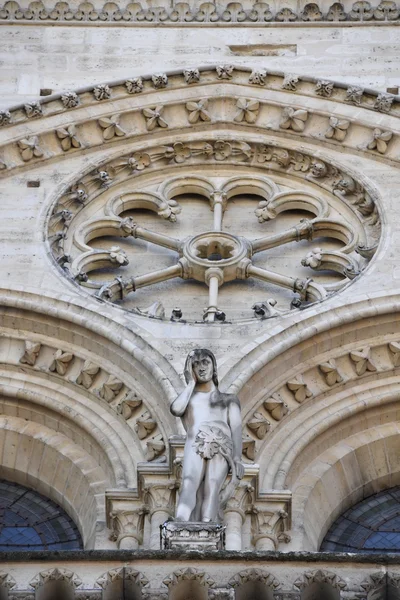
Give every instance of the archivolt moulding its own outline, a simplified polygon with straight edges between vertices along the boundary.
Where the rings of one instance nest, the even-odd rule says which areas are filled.
[[[378,160],[398,161],[399,142],[397,117],[400,113],[397,97],[332,82],[331,94],[320,92],[327,89],[326,82],[279,73],[251,72],[247,68],[222,65],[213,69],[209,67],[186,70],[181,73],[159,74],[106,84],[63,94],[0,112],[0,122],[4,142],[1,148],[1,174],[6,175],[14,168],[26,168],[63,155],[98,150],[101,145],[120,144],[152,132],[166,131],[175,132],[194,128],[214,129],[216,124],[223,125],[234,124],[238,129],[263,131],[267,133],[272,130],[284,137],[299,137],[316,143],[345,148],[351,153],[368,154]],[[86,107],[93,104],[93,117],[88,121]],[[65,123],[65,110],[71,113],[71,122]],[[26,132],[25,122],[29,120],[29,136]],[[140,168],[131,160],[130,168]],[[332,111],[327,110],[327,103],[332,105]],[[378,123],[375,112],[381,113]],[[197,75],[188,77],[189,72]]]

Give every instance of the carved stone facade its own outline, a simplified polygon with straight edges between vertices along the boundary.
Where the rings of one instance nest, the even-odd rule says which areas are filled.
[[[319,551],[324,538],[335,544],[335,525],[350,508],[387,491],[395,507],[399,505],[400,251],[398,191],[400,187],[399,5],[394,2],[221,2],[60,2],[19,0],[0,5],[0,247],[2,284],[0,299],[0,479],[49,499],[48,507],[58,506],[79,532],[76,548],[59,559],[38,512],[22,532],[17,510],[7,517],[7,493],[0,497],[0,595],[10,599],[151,600],[373,600],[400,597],[400,559],[376,551],[398,551],[396,525],[370,529],[358,546],[367,552],[351,556]],[[243,476],[215,524],[175,525],[182,484],[185,429],[169,407],[184,389],[185,357],[195,348],[208,348],[218,360],[218,391],[240,400]],[[391,546],[376,534],[390,530]],[[13,554],[21,545],[31,555]]]

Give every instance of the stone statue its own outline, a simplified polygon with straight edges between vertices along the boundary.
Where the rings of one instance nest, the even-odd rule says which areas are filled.
[[[177,397],[170,407],[172,414],[181,418],[187,434],[184,452],[182,483],[176,517],[177,521],[206,522],[222,521],[224,508],[244,473],[244,468],[241,462],[242,444],[242,431],[240,403],[236,395],[224,394],[219,391],[218,384],[216,360],[211,351],[204,349],[196,349],[189,353],[186,361],[184,373],[187,385],[183,392]],[[223,488],[229,472],[231,472],[231,481]]]

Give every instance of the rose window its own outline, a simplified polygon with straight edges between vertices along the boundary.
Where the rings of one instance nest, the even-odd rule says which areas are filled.
[[[352,179],[332,171],[328,185],[321,185],[318,167],[306,177],[299,178],[297,173],[264,173],[262,169],[239,166],[234,169],[212,165],[200,169],[184,167],[150,172],[150,157],[136,156],[135,179],[120,176],[118,166],[132,168],[127,158],[83,177],[58,200],[49,221],[49,240],[58,263],[75,283],[91,292],[100,300],[118,304],[139,314],[166,319],[210,322],[271,317],[321,301],[345,287],[363,271],[377,246],[380,228],[376,205],[371,211],[365,190],[361,203],[353,201],[360,189]]]

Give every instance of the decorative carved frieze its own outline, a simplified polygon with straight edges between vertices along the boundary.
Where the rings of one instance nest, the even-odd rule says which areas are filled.
[[[296,75],[291,74],[287,74],[286,76],[285,74],[282,84],[282,89],[290,91],[295,91],[297,90],[297,86],[299,82],[299,77]]]
[[[170,575],[163,580],[164,585],[165,585],[170,589],[174,587],[182,582],[187,581],[191,581],[195,582],[204,587],[211,588],[215,586],[215,581],[202,570],[191,567],[187,567],[175,571]]]
[[[126,89],[129,94],[134,94],[139,93],[143,91],[144,87],[143,79],[140,77],[135,77],[137,78],[132,78],[125,81],[125,85]]]
[[[291,391],[296,401],[301,404],[302,403],[313,396],[313,394],[304,381],[302,376],[298,375],[286,383],[287,388]]]
[[[330,360],[319,365],[319,369],[323,375],[326,383],[330,387],[338,383],[343,383],[343,378],[338,369],[336,363],[335,359],[330,359]]]
[[[254,435],[260,440],[264,439],[271,427],[271,424],[260,412],[256,411],[253,415],[252,419],[247,422],[247,426]]]
[[[273,394],[272,396],[264,400],[263,405],[265,409],[271,416],[271,417],[277,421],[280,421],[289,411],[288,406],[277,394]]]
[[[30,366],[34,366],[39,355],[41,348],[41,342],[34,342],[26,339],[25,344],[25,351],[19,361],[22,364],[26,364]]]
[[[368,346],[359,350],[352,351],[349,355],[351,360],[354,364],[354,368],[358,376],[365,374],[368,371],[375,372],[377,369],[371,358],[370,353],[371,350]]]
[[[98,124],[103,129],[102,133],[104,140],[108,141],[116,137],[121,137],[126,135],[126,132],[121,128],[120,123],[120,114],[116,114],[109,117],[104,117],[98,120]]]
[[[10,124],[11,120],[11,113],[7,110],[3,110],[1,111],[0,112],[0,127]]]
[[[267,72],[264,70],[253,70],[249,78],[249,83],[253,84],[254,85],[264,86],[266,82],[267,76]]]
[[[24,105],[24,109],[27,117],[29,118],[33,118],[37,117],[42,116],[43,112],[42,111],[42,105],[38,102],[31,102],[33,103],[26,104]]]
[[[93,93],[94,99],[98,101],[107,100],[111,98],[111,88],[106,84],[97,84],[93,89]]]
[[[61,146],[64,151],[67,151],[73,148],[81,148],[82,146],[81,141],[78,139],[75,125],[71,125],[64,128],[58,128],[55,133],[60,141]]]
[[[193,69],[186,69],[183,71],[183,75],[186,83],[189,84],[198,83],[200,80],[200,74],[199,69],[195,68],[191,68]]]
[[[308,116],[308,112],[302,108],[297,110],[291,107],[287,107],[283,110],[279,126],[281,129],[292,130],[296,132],[300,132],[304,131],[304,130]]]
[[[350,121],[345,119],[341,119],[332,116],[329,120],[329,126],[325,133],[325,138],[330,139],[334,139],[338,141],[343,141],[346,137],[348,130],[350,126]]]
[[[221,79],[231,79],[233,75],[234,70],[234,66],[232,65],[218,65],[220,66],[216,66],[216,70],[218,78]]]
[[[257,582],[261,583],[265,586],[274,591],[279,589],[281,585],[277,578],[272,574],[260,569],[255,569],[251,568],[239,572],[230,579],[228,585],[234,589],[238,588],[243,585],[250,582]]]
[[[129,566],[122,566],[110,570],[105,573],[99,577],[96,581],[96,586],[104,590],[105,590],[114,583],[118,581],[125,582],[129,581],[133,582],[141,588],[148,585],[149,581],[142,573]]]
[[[315,86],[315,93],[320,96],[330,98],[332,95],[334,87],[334,83],[326,80],[318,80]]]
[[[50,365],[49,370],[63,376],[65,375],[71,362],[73,361],[74,357],[73,353],[69,352],[65,352],[60,349],[55,352],[53,361]]]
[[[112,375],[110,375],[106,381],[102,385],[98,392],[100,397],[104,399],[105,401],[110,402],[114,400],[118,395],[123,387],[124,384],[119,379]]]
[[[260,106],[259,101],[255,100],[251,100],[239,99],[236,104],[238,110],[234,118],[234,122],[241,122],[245,121],[246,123],[253,124],[257,119],[258,114]]]
[[[347,589],[347,585],[345,581],[337,574],[329,571],[321,570],[312,571],[306,572],[301,576],[297,578],[293,585],[298,589],[302,591],[314,583],[325,583],[329,585],[335,589],[342,591]]]
[[[56,567],[51,569],[46,570],[39,573],[30,581],[30,586],[36,590],[47,583],[54,581],[58,581],[63,582],[69,585],[74,589],[79,588],[82,584],[81,579],[73,572],[65,568]]]
[[[96,376],[100,371],[100,367],[89,360],[85,361],[79,374],[76,380],[76,383],[83,386],[84,388],[89,389],[92,385]]]
[[[34,158],[39,158],[43,156],[43,150],[41,149],[38,136],[33,136],[28,138],[24,138],[18,141],[17,143],[21,157],[24,162],[28,162]]]
[[[168,78],[166,74],[167,73],[159,73],[152,75],[152,81],[154,88],[159,89],[166,87],[168,84]]]
[[[382,112],[386,113],[390,112],[394,100],[394,96],[390,94],[382,93],[377,96],[377,97],[374,103],[374,108],[379,111]]]
[[[68,91],[61,95],[61,100],[64,107],[64,108],[69,109],[77,107],[80,103],[80,101],[79,97],[77,93],[72,91]]]
[[[193,101],[186,103],[186,108],[189,113],[188,117],[189,123],[194,124],[200,121],[206,122],[211,121],[211,117],[208,108],[208,99],[203,99],[196,102]]]
[[[273,21],[281,23],[326,21],[327,22],[356,21],[367,24],[373,21],[377,24],[388,21],[396,21],[399,17],[399,9],[395,2],[384,0],[376,7],[365,1],[358,1],[353,4],[350,10],[346,12],[342,4],[335,1],[328,9],[315,3],[307,3],[303,9],[297,12],[285,6],[273,14],[268,5],[257,3],[252,6],[245,6],[241,3],[227,3],[223,6],[213,2],[201,4],[195,7],[184,4],[163,2],[156,8],[138,3],[114,6],[107,4],[98,8],[83,2],[79,5],[65,3],[48,6],[41,2],[31,2],[25,9],[16,2],[6,2],[0,9],[0,20],[15,21],[39,21],[44,24],[49,23],[53,25],[64,24],[89,20],[91,22],[100,21],[123,23],[146,27],[153,24],[160,26],[176,26],[176,22],[183,26],[190,27],[202,25],[211,26],[215,23],[228,24],[239,24],[243,26],[252,26],[256,23],[260,23],[264,26]]]
[[[148,131],[153,131],[157,126],[163,128],[167,128],[168,124],[162,116],[164,111],[164,106],[160,105],[150,109],[150,108],[143,109],[142,113],[146,120],[146,126]]]
[[[382,130],[378,128],[373,130],[373,136],[367,147],[370,150],[375,150],[381,154],[385,154],[387,151],[389,142],[393,137],[393,132],[389,131]]]
[[[357,86],[351,86],[347,89],[346,93],[346,97],[345,100],[350,103],[356,105],[360,105],[362,100],[364,91],[363,88],[361,88]]]

